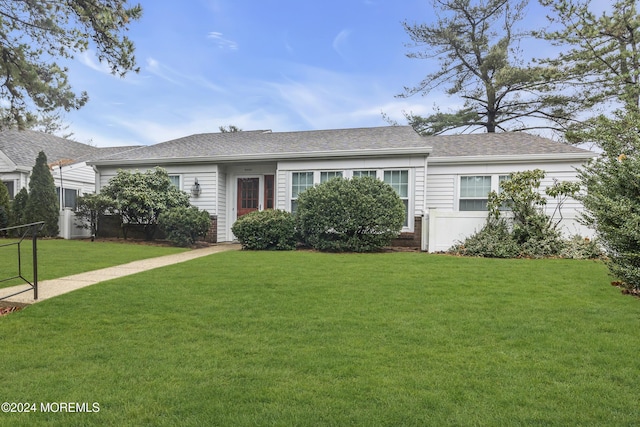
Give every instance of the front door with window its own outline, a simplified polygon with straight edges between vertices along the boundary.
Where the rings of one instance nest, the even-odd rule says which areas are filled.
[[[260,199],[260,179],[256,177],[257,178],[238,178],[237,183],[238,193],[237,202],[237,216],[239,217],[251,212],[259,209]]]

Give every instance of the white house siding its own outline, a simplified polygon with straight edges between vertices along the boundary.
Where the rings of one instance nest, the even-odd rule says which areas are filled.
[[[78,191],[79,195],[95,192],[95,173],[92,167],[87,165],[84,161],[81,163],[73,164],[60,168],[54,166],[51,171],[56,187],[61,187],[67,189],[73,189]]]
[[[435,166],[429,165],[428,168],[426,198],[426,204],[427,208],[436,208],[448,210],[453,210],[454,206],[455,192],[455,176],[447,173],[437,174]]]
[[[426,171],[424,167],[414,168],[413,185],[414,189],[413,193],[415,198],[414,209],[414,216],[421,216],[424,214],[425,204],[425,199]]]
[[[227,241],[227,218],[226,214],[227,210],[227,175],[222,168],[219,168],[218,174],[217,197],[217,208],[213,214],[217,216],[217,242]]]
[[[277,209],[284,210],[289,210],[288,201],[288,192],[289,172],[280,170],[280,165],[278,165],[278,170],[276,176],[276,205]]]
[[[458,201],[460,176],[489,175],[494,176],[507,175],[512,172],[540,169],[546,172],[545,179],[541,182],[540,193],[546,196],[544,190],[553,184],[555,179],[559,181],[578,181],[576,168],[580,166],[581,162],[524,162],[469,164],[461,162],[442,163],[437,161],[429,161],[427,183],[427,208],[429,212],[428,219],[425,223],[423,237],[428,240],[428,245],[423,241],[423,248],[433,252],[446,250],[454,244],[481,228],[486,218],[486,212],[459,212]],[[577,234],[590,237],[594,233],[576,221],[581,209],[580,203],[570,197],[562,207],[563,221],[559,224],[566,236]],[[555,199],[547,197],[547,203],[545,210],[548,215],[553,215],[557,204]],[[556,211],[555,218],[561,219]]]
[[[53,166],[51,170],[55,186],[67,190],[73,190],[77,196],[94,193],[95,191],[95,173],[92,167],[88,165],[84,162],[59,167]],[[61,210],[59,220],[59,234],[62,238],[67,239],[85,238],[90,236],[90,230],[78,227],[79,223],[77,222],[73,208],[65,208]],[[62,192],[59,192],[60,206],[63,206]]]

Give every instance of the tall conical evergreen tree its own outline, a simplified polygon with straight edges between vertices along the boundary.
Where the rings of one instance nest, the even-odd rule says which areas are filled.
[[[4,184],[0,183],[0,228],[7,227],[9,222],[10,206],[10,196],[7,188]]]
[[[53,178],[48,166],[46,154],[41,151],[36,159],[36,163],[32,170],[29,185],[29,195],[27,203],[26,216],[29,223],[33,222],[44,221],[45,223],[41,233],[44,236],[57,236],[59,232],[58,222],[59,216],[59,203]]]
[[[11,225],[15,226],[22,225],[27,223],[26,217],[26,213],[28,198],[28,194],[27,190],[24,186],[15,196],[11,206]]]

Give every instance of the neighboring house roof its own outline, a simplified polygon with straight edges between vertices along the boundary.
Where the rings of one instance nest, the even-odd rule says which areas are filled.
[[[134,147],[111,147],[105,148],[95,147],[49,134],[30,130],[17,130],[11,129],[0,132],[0,151],[19,168],[26,168],[30,169],[35,165],[36,159],[40,151],[44,151],[49,164],[60,162],[65,165],[108,156],[133,148]]]
[[[209,162],[303,158],[409,155],[414,154],[429,154],[431,160],[445,162],[453,159],[466,160],[496,158],[564,158],[586,159],[594,156],[592,152],[524,133],[470,134],[421,137],[409,126],[388,126],[384,127],[288,132],[249,131],[197,134],[153,145],[122,152],[109,157],[88,162],[100,165]]]
[[[96,151],[89,158],[83,159],[84,161],[95,160],[99,159],[108,158],[116,154],[127,152],[131,150],[137,149],[144,146],[136,145],[131,146],[127,146],[105,147],[96,147]]]

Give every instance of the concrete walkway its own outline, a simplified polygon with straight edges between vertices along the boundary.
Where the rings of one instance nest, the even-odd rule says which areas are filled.
[[[38,300],[33,300],[33,290],[8,298],[2,301],[32,304],[81,288],[105,281],[165,266],[179,263],[224,251],[242,249],[240,244],[218,244],[206,248],[198,249],[170,255],[135,261],[130,263],[51,280],[39,281],[38,286]],[[0,297],[4,295],[10,295],[25,289],[31,289],[28,284],[0,289]]]

